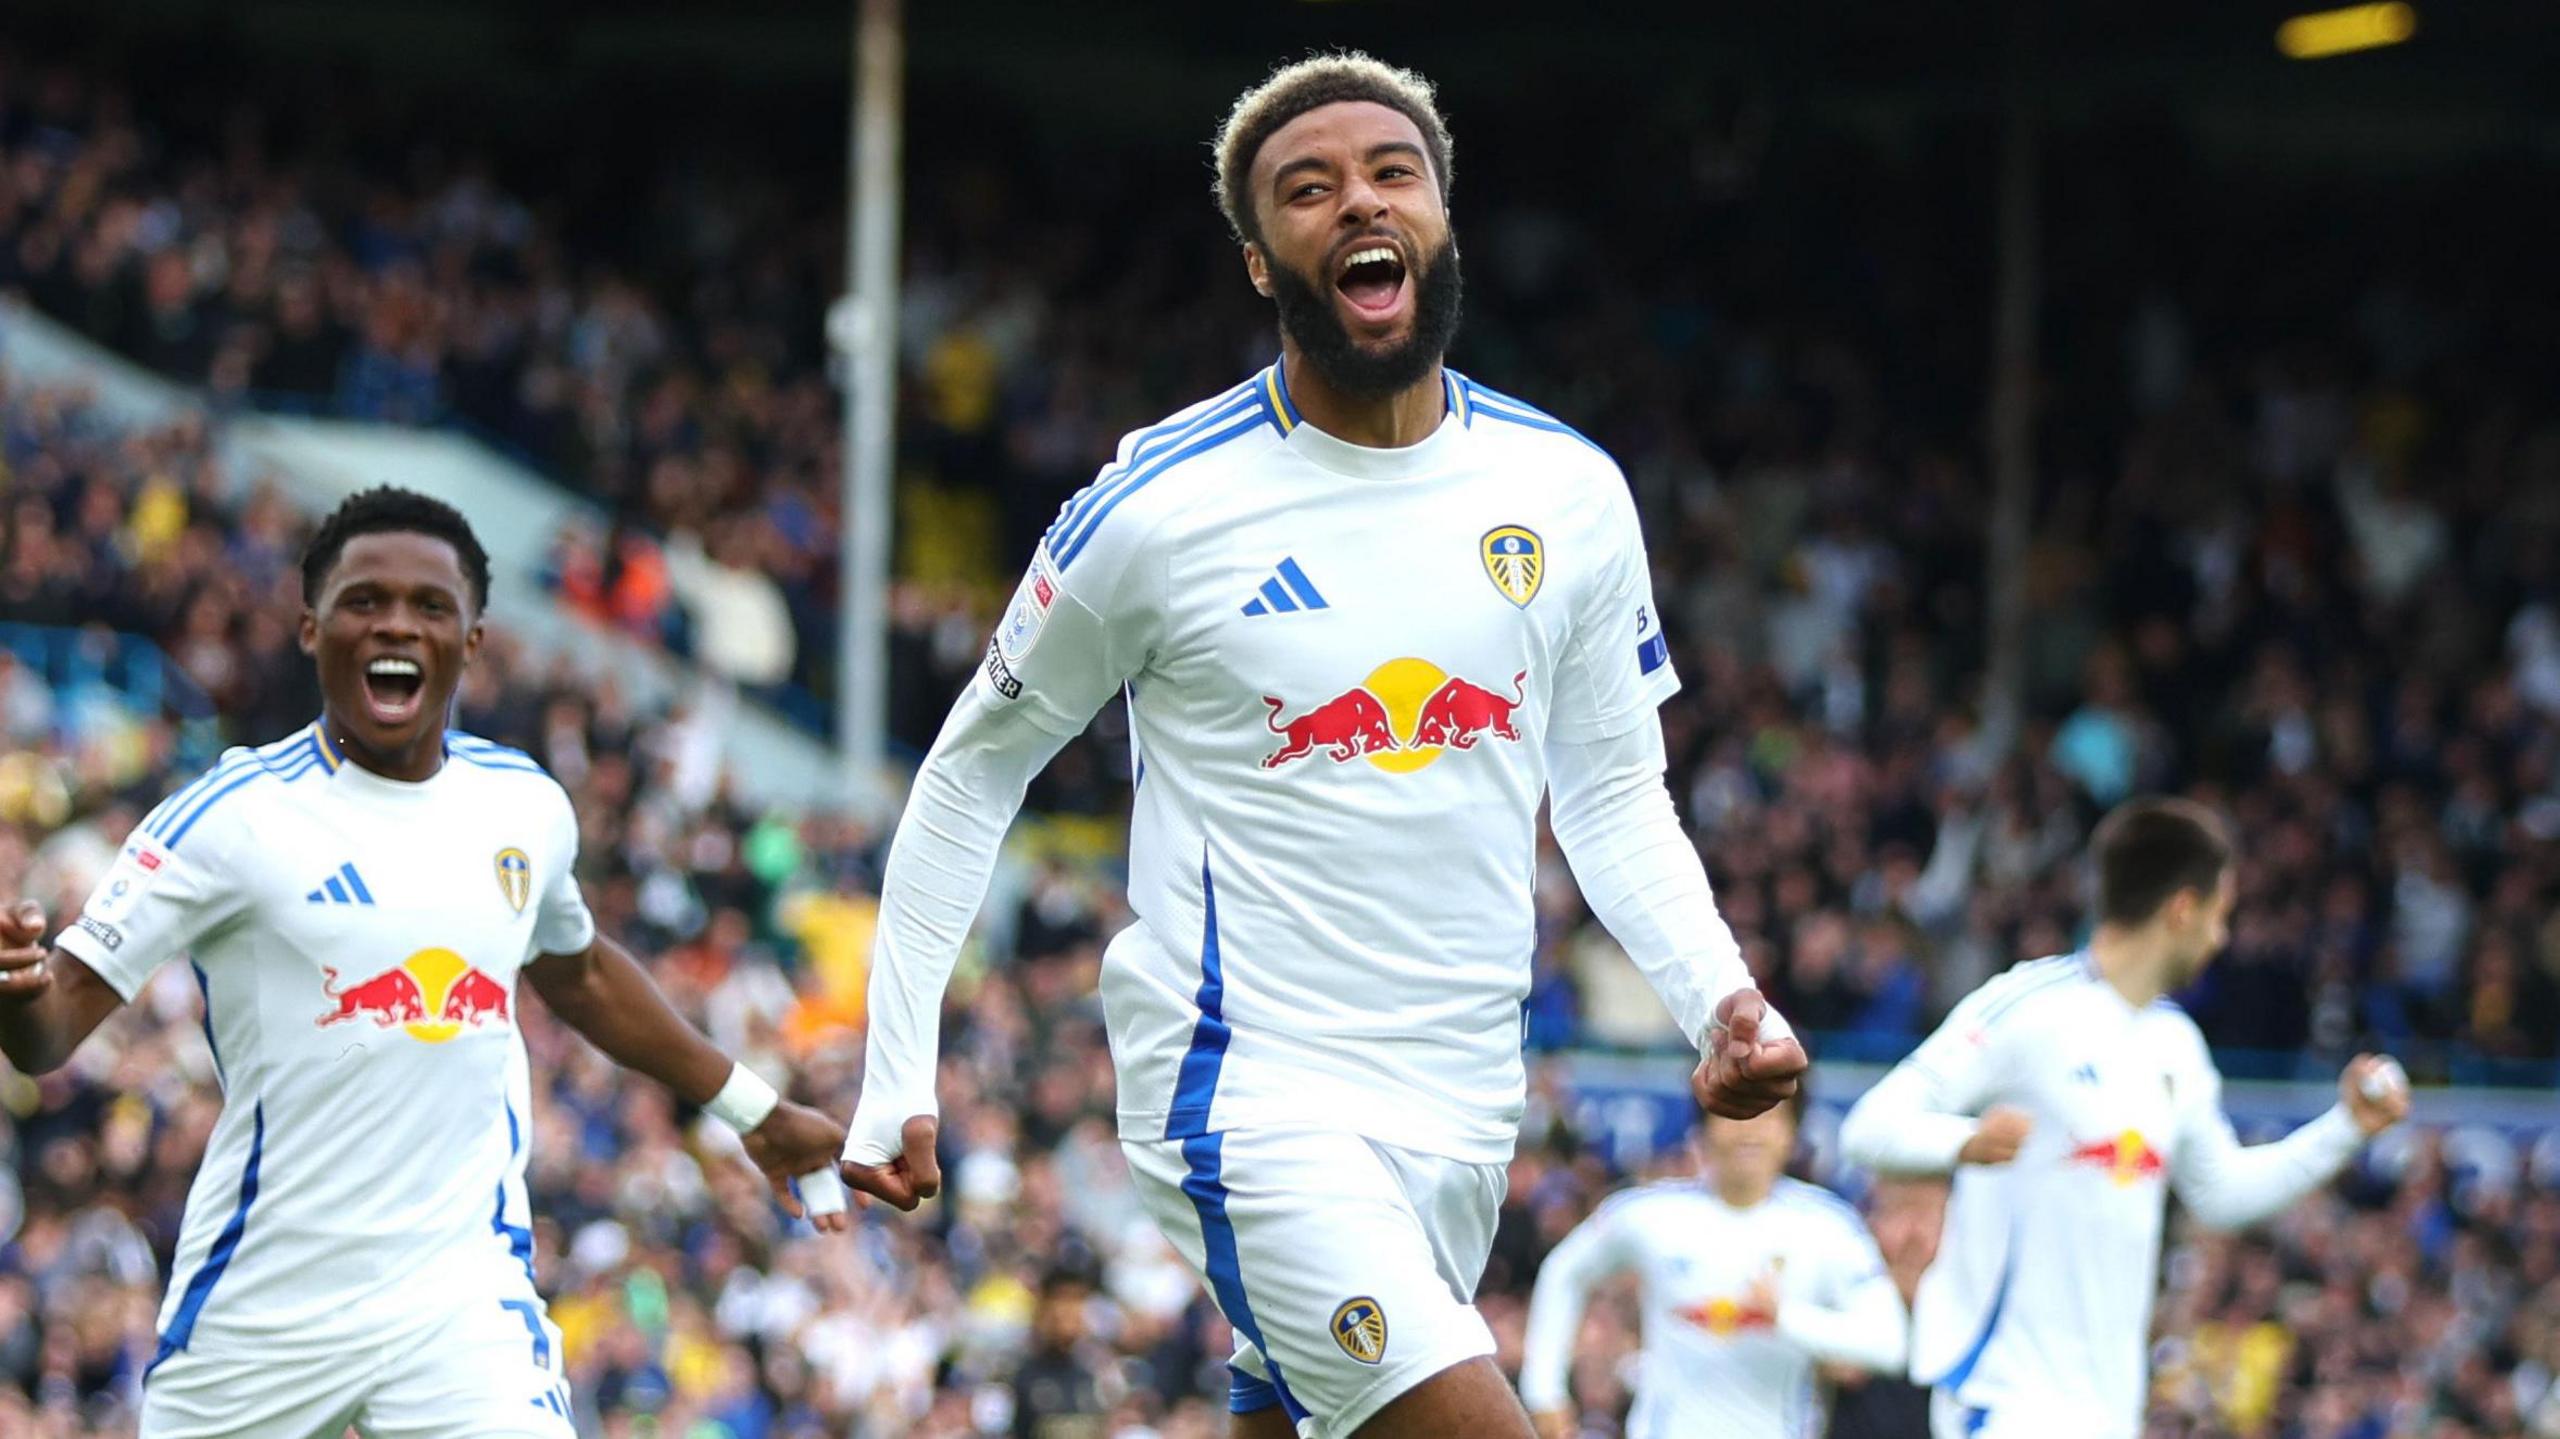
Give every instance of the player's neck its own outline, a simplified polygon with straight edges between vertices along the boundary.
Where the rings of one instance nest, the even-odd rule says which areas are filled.
[[[1336,439],[1366,448],[1399,449],[1415,445],[1430,437],[1442,422],[1447,404],[1441,365],[1435,363],[1425,377],[1405,389],[1383,397],[1352,396],[1333,386],[1284,335],[1282,365],[1289,396],[1303,422]]]
[[[378,752],[353,739],[334,717],[323,715],[324,740],[349,761],[372,774],[401,783],[422,783],[434,777],[443,766],[445,759],[441,733],[431,732],[423,735],[404,752],[392,753]]]
[[[2170,991],[2168,946],[2158,935],[2113,924],[2100,924],[2087,947],[2092,963],[2102,978],[2136,1008],[2147,1006]]]
[[[1707,1180],[1708,1188],[1718,1199],[1735,1210],[1751,1210],[1765,1202],[1774,1191],[1774,1181],[1763,1182],[1755,1177],[1743,1176],[1727,1177],[1717,1172],[1710,1165]]]

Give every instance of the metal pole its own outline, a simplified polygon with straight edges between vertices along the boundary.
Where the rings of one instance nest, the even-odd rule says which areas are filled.
[[[853,89],[848,118],[847,324],[834,337],[846,359],[842,441],[843,477],[838,705],[838,743],[857,793],[873,786],[886,751],[888,598],[890,581],[899,261],[903,38],[900,0],[858,0],[853,37]]]
[[[1992,754],[2005,756],[2021,730],[2025,706],[2026,568],[2033,486],[2035,381],[2040,282],[2038,155],[2039,102],[2032,7],[2021,5],[2014,17],[1995,241],[1997,272],[1988,425],[1993,497],[1987,540],[1990,577],[1983,739]]]

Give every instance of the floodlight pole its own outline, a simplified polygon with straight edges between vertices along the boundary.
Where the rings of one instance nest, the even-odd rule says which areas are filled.
[[[847,298],[829,337],[845,358],[844,379],[837,708],[839,750],[856,794],[870,790],[886,755],[887,663],[897,360],[903,45],[901,0],[856,0],[852,50],[852,92],[848,115]]]

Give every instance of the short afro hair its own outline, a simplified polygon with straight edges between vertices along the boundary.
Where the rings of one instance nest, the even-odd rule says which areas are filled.
[[[304,604],[316,607],[326,580],[350,540],[360,535],[384,533],[416,533],[447,542],[455,550],[467,581],[474,614],[485,611],[490,587],[488,556],[464,516],[451,505],[415,491],[393,486],[379,486],[351,495],[324,520],[305,547],[301,561]]]
[[[1419,130],[1445,207],[1452,187],[1452,141],[1431,82],[1413,71],[1384,63],[1356,50],[1311,57],[1282,67],[1238,98],[1215,139],[1216,198],[1238,241],[1259,243],[1262,238],[1249,185],[1254,160],[1271,135],[1305,112],[1336,102],[1373,102],[1403,113]]]

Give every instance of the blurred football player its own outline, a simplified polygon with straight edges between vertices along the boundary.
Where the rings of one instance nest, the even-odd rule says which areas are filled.
[[[1605,1278],[1629,1270],[1638,1275],[1643,1345],[1625,1439],[1713,1435],[1742,1439],[1809,1439],[1822,1425],[1817,1365],[1899,1372],[1907,1363],[1908,1315],[1873,1237],[1854,1209],[1832,1192],[1783,1174],[1796,1146],[1796,1108],[1782,1105],[1749,1120],[1708,1118],[1698,1138],[1706,1174],[1633,1188],[1611,1197],[1557,1246],[1539,1268],[1528,1317],[1519,1388],[1543,1439],[1566,1439],[1578,1432],[1565,1383],[1588,1294]]]
[[[1946,1230],[1914,1304],[1912,1378],[1933,1388],[1932,1425],[1937,1437],[2132,1439],[2141,1425],[2149,1328],[2169,1188],[2203,1224],[2237,1228],[2271,1215],[2334,1177],[2367,1139],[2405,1116],[2409,1098],[2390,1061],[2361,1055],[2345,1068],[2339,1104],[2276,1144],[2242,1147],[2221,1107],[2222,1079],[2195,1023],[2165,996],[2193,981],[2224,946],[2237,886],[2233,846],[2220,818],[2189,800],[2135,799],[2108,815],[2093,837],[2099,921],[2085,950],[2013,967],[1958,1004],[1938,1031],[1856,1103],[1841,1131],[1849,1160],[1889,1173],[1954,1173]]]

